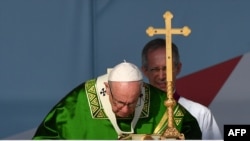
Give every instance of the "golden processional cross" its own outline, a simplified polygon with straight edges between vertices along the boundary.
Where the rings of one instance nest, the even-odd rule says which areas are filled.
[[[166,79],[167,83],[166,85],[167,91],[167,95],[168,99],[164,103],[168,110],[168,127],[162,136],[165,138],[167,138],[184,139],[184,135],[180,133],[179,132],[174,126],[173,109],[176,103],[176,102],[173,97],[173,67],[172,48],[172,34],[181,34],[185,36],[187,36],[189,35],[191,31],[189,28],[190,27],[185,26],[182,28],[172,28],[171,25],[171,20],[173,17],[172,13],[168,11],[163,15],[163,16],[165,20],[165,28],[157,28],[149,27],[146,31],[146,32],[149,36],[153,36],[157,34],[161,34],[165,35],[166,39],[166,75],[167,75]]]

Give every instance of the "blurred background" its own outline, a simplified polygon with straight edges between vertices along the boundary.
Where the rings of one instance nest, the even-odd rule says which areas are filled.
[[[249,36],[250,30],[249,26],[250,24],[250,0],[244,0],[239,1],[231,0],[211,0],[207,1],[193,0],[81,0],[0,0],[0,110],[2,114],[0,116],[0,139],[5,139],[13,136],[36,128],[51,108],[56,103],[73,88],[82,82],[94,77],[106,73],[106,69],[115,65],[125,60],[140,66],[140,56],[143,46],[150,40],[157,37],[165,37],[160,35],[152,37],[148,36],[145,31],[150,25],[160,29],[166,26],[162,15],[168,10],[173,14],[172,27],[181,28],[187,25],[192,31],[188,37],[177,35],[173,36],[173,40],[179,48],[183,67],[180,78],[210,67],[238,56],[242,56],[250,52],[250,40]],[[230,87],[229,91],[236,90],[236,92],[230,96],[233,100],[226,104],[243,105],[240,109],[234,110],[242,113],[236,114],[228,107],[222,104],[227,100],[227,96],[223,97],[219,96],[221,101],[214,100],[209,106],[214,114],[221,129],[223,132],[223,125],[230,123],[240,123],[245,124],[249,123],[249,117],[243,108],[249,107],[250,96],[248,95],[250,91],[247,87],[249,79],[245,81],[236,84],[246,86],[244,91]],[[246,61],[244,66],[248,68],[248,61]]]

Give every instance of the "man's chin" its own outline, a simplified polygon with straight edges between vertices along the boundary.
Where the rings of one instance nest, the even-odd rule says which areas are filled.
[[[125,114],[127,115],[122,114],[121,116],[121,114],[116,116],[119,118],[126,118],[131,116],[129,115]]]
[[[158,85],[158,88],[162,90],[162,91],[166,91],[166,85]]]

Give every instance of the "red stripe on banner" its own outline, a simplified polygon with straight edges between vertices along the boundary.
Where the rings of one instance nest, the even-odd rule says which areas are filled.
[[[176,86],[179,94],[187,98],[202,104],[206,106],[209,106],[212,101],[217,94],[219,90],[220,90],[227,79],[242,57],[242,55],[232,59],[207,68],[191,74],[178,79],[177,78]]]

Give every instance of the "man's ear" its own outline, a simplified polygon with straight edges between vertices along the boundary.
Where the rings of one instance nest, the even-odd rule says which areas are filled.
[[[147,76],[147,68],[143,66],[142,65],[141,70],[144,76]]]
[[[108,91],[110,90],[109,85],[109,83],[108,82],[104,82],[105,88],[106,89],[106,94],[110,95],[109,94],[109,92],[107,92]]]
[[[109,87],[108,82],[104,82],[105,88],[108,89]]]
[[[176,77],[181,71],[182,67],[182,63],[181,62],[177,65],[176,70]]]

